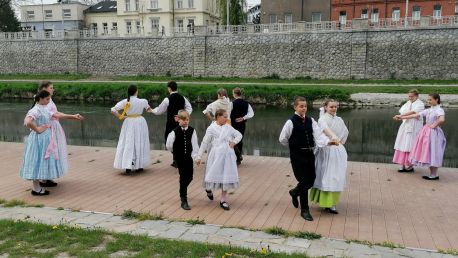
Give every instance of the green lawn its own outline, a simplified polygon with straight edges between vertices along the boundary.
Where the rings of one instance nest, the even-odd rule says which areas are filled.
[[[257,104],[262,104],[283,105],[291,102],[294,96],[305,96],[308,100],[312,101],[316,99],[332,98],[342,101],[349,101],[351,93],[400,93],[405,94],[413,87],[409,86],[371,86],[367,87],[359,86],[336,86],[316,85],[306,86],[286,85],[243,85],[242,87],[247,98],[251,102]],[[56,82],[54,85],[56,90],[55,95],[55,99],[62,99],[92,101],[116,101],[126,97],[128,83],[117,83],[111,82],[101,83],[87,82],[83,83],[79,82]],[[179,91],[190,99],[191,102],[208,102],[213,101],[216,97],[216,92],[218,88],[223,87],[229,91],[236,86],[224,85],[226,86],[207,84],[204,85],[179,83]],[[36,92],[38,87],[37,83],[25,82],[0,82],[0,98],[14,98],[31,99]],[[155,100],[159,100],[166,96],[167,92],[165,83],[145,83],[139,85],[139,96],[145,98]],[[437,87],[435,86],[418,86],[417,89],[422,93],[458,94],[458,87],[448,86]]]
[[[0,74],[0,80],[7,80],[5,79],[15,80],[71,80],[69,81],[86,79],[99,80],[140,81],[167,81],[174,80],[178,81],[199,82],[229,83],[233,82],[248,83],[264,83],[287,84],[295,83],[312,84],[391,84],[395,85],[410,84],[418,85],[423,84],[458,84],[458,80],[399,80],[395,79],[385,80],[368,80],[364,79],[360,80],[356,80],[331,79],[319,80],[308,77],[289,79],[280,78],[279,76],[274,74],[270,76],[259,78],[220,77],[193,77],[189,75],[185,76],[161,76],[147,75],[125,76],[92,76],[88,74],[60,73],[42,74],[14,74]]]
[[[295,257],[306,257],[302,254],[295,254],[289,255],[285,254],[271,253],[264,254],[255,251],[227,246],[215,245],[200,243],[159,239],[153,239],[146,236],[135,236],[127,234],[112,233],[100,230],[85,230],[78,228],[61,225],[57,226],[51,226],[20,221],[16,222],[8,220],[0,220],[0,256],[7,254],[11,257],[54,257],[60,254],[75,257],[108,257],[112,254],[123,254],[127,257],[184,257],[188,258],[195,257]]]
[[[20,79],[25,80],[77,80],[86,79],[90,77],[90,75],[89,74],[85,74],[63,73],[51,73],[49,74],[0,74],[0,80],[16,80]]]

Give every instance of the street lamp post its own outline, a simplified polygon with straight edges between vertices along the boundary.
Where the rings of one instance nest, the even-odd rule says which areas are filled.
[[[62,18],[62,27],[61,25],[63,32],[65,30],[64,27],[65,29],[64,24],[64,15],[63,4],[63,0],[60,1],[61,6]]]
[[[44,11],[43,0],[41,0],[42,17],[42,29],[44,32],[45,28],[44,15]]]
[[[405,13],[405,19],[404,24],[405,22],[405,27],[409,26],[408,25],[408,14],[409,0],[406,0]]]
[[[230,2],[229,1],[231,0],[226,0],[227,5],[226,8],[227,6],[226,15],[226,20],[227,24],[225,25],[229,26],[230,24],[229,18],[229,14]]]

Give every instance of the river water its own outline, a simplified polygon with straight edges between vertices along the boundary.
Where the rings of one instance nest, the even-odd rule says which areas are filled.
[[[399,107],[373,107],[364,108],[339,109],[338,115],[342,117],[348,126],[350,133],[346,146],[350,161],[382,162],[390,163],[392,158],[394,141],[400,123],[392,120],[393,115],[397,114]],[[67,121],[61,121],[67,136],[68,144],[75,145],[116,147],[118,138],[122,123],[110,114],[110,104],[103,104],[57,103],[59,111],[66,113],[80,113],[86,118],[83,122]],[[248,122],[244,141],[244,153],[250,155],[275,156],[288,157],[288,149],[278,143],[278,137],[285,122],[293,113],[292,108],[286,108],[259,106],[254,106],[255,117]],[[23,124],[24,117],[31,104],[23,102],[11,102],[1,101],[0,106],[0,141],[22,142],[29,131]],[[458,167],[458,138],[455,130],[458,126],[458,113],[456,109],[445,109],[446,115],[446,122],[443,127],[447,140],[447,145],[444,162],[444,166],[451,167]],[[149,126],[151,149],[163,149],[165,121],[165,115],[157,116],[145,112],[145,117]],[[202,113],[203,107],[196,106],[193,112],[190,124],[196,129],[200,142],[209,123]],[[312,109],[307,113],[317,120],[318,116],[318,109]]]

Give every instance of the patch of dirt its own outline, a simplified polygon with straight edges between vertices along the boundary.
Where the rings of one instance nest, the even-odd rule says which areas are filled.
[[[45,248],[43,249],[36,249],[33,251],[40,253],[47,253],[55,251],[55,248]]]
[[[138,252],[122,251],[118,251],[114,253],[112,253],[108,256],[111,258],[116,258],[127,257],[134,256],[138,254]]]
[[[71,258],[71,257],[68,253],[64,252],[58,254],[54,257],[57,258]]]
[[[110,235],[106,235],[103,240],[100,244],[96,246],[91,248],[91,251],[94,252],[102,251],[106,249],[106,245],[110,242],[114,241],[115,239],[114,237]]]

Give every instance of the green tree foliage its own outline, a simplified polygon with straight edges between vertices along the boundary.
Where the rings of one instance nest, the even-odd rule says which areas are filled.
[[[8,32],[13,31],[19,31],[20,29],[20,24],[15,14],[13,8],[12,10],[11,0],[0,0],[0,31]]]
[[[229,21],[230,25],[239,25],[246,24],[246,15],[244,11],[244,7],[246,6],[246,0],[221,0],[219,1],[220,5],[220,9],[221,19],[223,25],[227,25],[227,1],[229,1]]]

